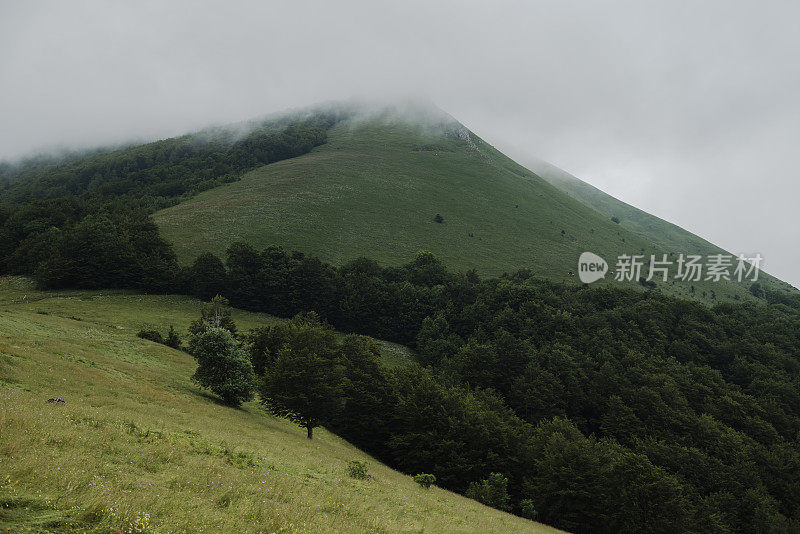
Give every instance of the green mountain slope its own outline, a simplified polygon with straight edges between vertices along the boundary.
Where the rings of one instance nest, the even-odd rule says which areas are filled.
[[[455,268],[493,275],[529,268],[535,275],[569,283],[579,283],[574,275],[581,252],[592,251],[606,259],[612,268],[620,254],[657,254],[689,252],[678,243],[660,240],[611,221],[609,217],[569,195],[503,155],[448,116],[437,111],[421,109],[413,119],[386,111],[356,116],[338,123],[328,131],[327,142],[303,156],[263,166],[243,176],[239,182],[223,185],[155,214],[156,222],[185,264],[207,250],[222,256],[229,243],[242,239],[259,248],[275,244],[317,255],[334,263],[341,263],[364,255],[393,266],[408,261],[421,249],[429,250]],[[748,284],[700,282],[692,283],[658,283],[662,292],[709,301],[749,297]],[[441,224],[433,220],[438,213],[444,218]]]
[[[619,225],[646,239],[669,250],[682,251],[687,254],[713,255],[728,252],[704,239],[678,226],[621,201],[597,188],[554,166],[539,160],[531,160],[528,164],[538,175],[570,196],[608,217],[617,217],[620,221]],[[773,277],[764,273],[767,283],[788,290],[794,289],[790,284],[779,281]]]
[[[256,401],[236,410],[221,405],[189,380],[196,364],[190,355],[135,337],[139,327],[172,324],[182,333],[199,313],[201,302],[186,297],[142,295],[118,292],[38,292],[16,279],[0,281],[0,528],[5,532],[256,532],[559,532],[554,529],[504,513],[439,488],[423,490],[409,478],[383,465],[321,428],[311,443],[299,427],[266,414]],[[347,477],[347,463],[352,459],[366,460],[375,479],[362,481]],[[233,317],[243,330],[277,320],[265,315],[235,311]],[[65,399],[64,405],[45,402],[54,396]]]

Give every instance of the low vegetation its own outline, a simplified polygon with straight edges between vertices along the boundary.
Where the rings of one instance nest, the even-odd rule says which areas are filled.
[[[414,476],[413,478],[415,482],[425,489],[429,489],[436,481],[435,475],[425,473],[421,473]]]
[[[372,478],[368,471],[368,465],[366,462],[358,460],[351,460],[348,465],[348,475],[352,478],[363,480],[367,479]]]

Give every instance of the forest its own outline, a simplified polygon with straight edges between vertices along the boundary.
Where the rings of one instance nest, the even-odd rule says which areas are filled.
[[[345,409],[327,423],[332,430],[406,473],[432,472],[442,486],[461,492],[496,472],[506,476],[513,509],[519,512],[521,502],[531,499],[541,521],[576,532],[794,532],[800,525],[800,298],[768,292],[761,303],[704,305],[644,291],[564,285],[533,279],[524,271],[493,279],[453,273],[427,252],[400,268],[385,268],[364,258],[338,268],[309,256],[272,247],[261,251],[239,242],[229,248],[225,262],[207,253],[180,275],[183,290],[202,298],[225,294],[233,306],[285,316],[311,311],[341,331],[372,335],[415,347],[420,365],[392,371],[382,370],[364,349],[355,364],[344,366]],[[265,374],[279,358],[282,337],[272,329],[252,334],[246,342],[256,371]]]

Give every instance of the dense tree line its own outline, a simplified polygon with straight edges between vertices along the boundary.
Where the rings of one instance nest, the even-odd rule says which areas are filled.
[[[239,242],[230,247],[225,262],[207,253],[182,273],[184,290],[203,296],[218,292],[229,297],[234,306],[286,316],[312,310],[338,329],[407,343],[416,349],[420,365],[389,372],[378,364],[378,351],[350,341],[349,357],[341,346],[325,357],[336,360],[339,375],[327,378],[343,404],[322,424],[406,473],[432,472],[442,486],[461,492],[486,493],[480,483],[496,474],[507,477],[512,509],[522,514],[523,503],[535,507],[539,520],[574,531],[796,532],[800,525],[800,300],[796,295],[768,293],[762,303],[726,304],[712,308],[652,292],[564,285],[533,279],[527,271],[481,281],[474,273],[453,274],[427,252],[400,268],[384,268],[364,258],[338,268],[306,255],[269,248],[260,252]],[[286,327],[274,326],[251,333],[247,343],[257,374],[268,377],[286,343]],[[287,365],[289,354],[303,354],[297,346],[284,354],[280,373],[298,373],[304,362]]]
[[[116,150],[56,158],[38,158],[19,165],[0,165],[0,272],[34,275],[48,287],[154,287],[160,290],[171,284],[170,273],[175,271],[174,256],[159,238],[148,214],[202,191],[237,179],[244,173],[258,166],[301,155],[325,142],[327,129],[342,117],[330,112],[307,118],[289,118],[252,124],[245,129],[213,129],[194,134]],[[81,264],[103,280],[83,275]],[[145,256],[138,261],[132,256]]]

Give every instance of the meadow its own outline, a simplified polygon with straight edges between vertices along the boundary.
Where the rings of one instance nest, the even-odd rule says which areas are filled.
[[[553,532],[557,530],[498,511],[437,487],[424,491],[408,477],[383,465],[322,428],[310,442],[299,427],[267,414],[256,401],[238,409],[227,408],[189,380],[196,364],[188,354],[135,337],[140,327],[175,328],[185,335],[187,325],[198,316],[201,302],[187,297],[142,295],[127,292],[89,291],[40,292],[18,277],[0,283],[0,528],[10,532],[452,532]],[[267,315],[235,311],[233,316],[242,331],[277,320]],[[350,460],[367,461],[372,479],[356,480],[346,474]],[[384,343],[387,364],[400,364],[409,356],[406,348]],[[47,403],[49,398],[64,398],[64,403]]]

